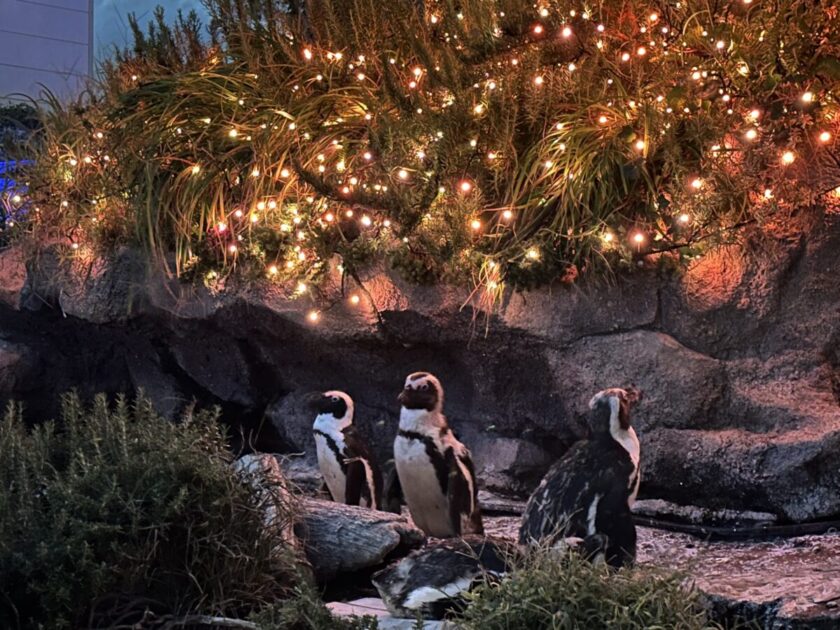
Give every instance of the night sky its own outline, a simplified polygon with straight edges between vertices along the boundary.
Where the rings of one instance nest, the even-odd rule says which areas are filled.
[[[97,57],[101,58],[109,53],[115,45],[122,47],[130,43],[131,39],[126,16],[129,12],[133,12],[143,19],[149,19],[156,5],[164,5],[167,15],[175,16],[178,9],[182,9],[186,13],[193,8],[203,15],[203,9],[199,0],[94,0],[94,17],[95,41]]]

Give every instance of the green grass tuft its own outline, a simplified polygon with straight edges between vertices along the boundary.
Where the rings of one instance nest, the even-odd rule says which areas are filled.
[[[514,570],[501,582],[488,582],[469,595],[469,604],[458,621],[465,630],[577,630],[605,628],[628,630],[699,630],[719,627],[709,621],[700,604],[698,592],[685,588],[680,575],[659,573],[640,569],[624,569],[617,572],[590,564],[573,553],[560,558],[548,550],[536,550],[522,558],[514,559]]]

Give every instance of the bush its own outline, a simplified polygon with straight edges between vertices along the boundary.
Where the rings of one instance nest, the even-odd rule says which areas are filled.
[[[48,423],[29,430],[23,425],[21,407],[10,405],[0,426],[0,628],[45,626],[54,629],[136,623],[149,610],[157,617],[195,612],[243,617],[258,607],[288,595],[298,575],[293,551],[280,548],[265,528],[256,492],[238,481],[230,466],[230,456],[214,414],[188,412],[179,424],[160,418],[142,395],[132,404],[120,397],[112,407],[101,395],[86,409],[74,394],[63,398],[62,424]]]
[[[664,575],[638,569],[624,569],[614,573],[606,567],[594,566],[573,553],[560,558],[546,550],[537,550],[513,561],[513,570],[501,582],[488,582],[469,595],[469,603],[458,621],[468,630],[532,630],[536,629],[567,630],[608,628],[625,630],[660,629],[698,630],[718,627],[709,622],[699,603],[699,593],[685,588],[678,575]]]

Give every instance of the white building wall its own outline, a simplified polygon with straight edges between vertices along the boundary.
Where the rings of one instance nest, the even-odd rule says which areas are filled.
[[[68,97],[78,92],[93,70],[93,19],[92,0],[0,0],[0,99],[19,92],[36,98],[44,86],[61,97]]]

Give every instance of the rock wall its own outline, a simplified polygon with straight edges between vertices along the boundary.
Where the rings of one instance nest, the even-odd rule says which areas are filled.
[[[708,507],[765,511],[794,522],[840,515],[840,216],[808,209],[784,224],[746,235],[742,244],[720,248],[681,273],[645,269],[607,285],[563,286],[508,296],[484,330],[484,315],[463,307],[469,293],[450,287],[416,287],[381,269],[366,274],[359,306],[349,304],[336,271],[316,302],[290,296],[278,286],[230,287],[220,296],[147,275],[138,255],[126,250],[111,260],[68,265],[47,255],[28,270],[16,248],[0,252],[0,399],[22,399],[38,419],[55,413],[57,394],[74,386],[84,394],[146,389],[164,413],[172,415],[191,400],[219,405],[237,443],[275,450],[312,452],[311,421],[301,404],[302,395],[317,389],[343,388],[357,399],[357,421],[387,459],[398,417],[396,398],[406,374],[419,369],[435,372],[446,386],[446,411],[454,427],[473,450],[486,488],[515,494],[528,493],[551,462],[583,433],[587,400],[600,388],[634,383],[646,392],[634,419],[643,447],[643,496]],[[324,310],[318,324],[310,324],[305,315],[316,304]]]

